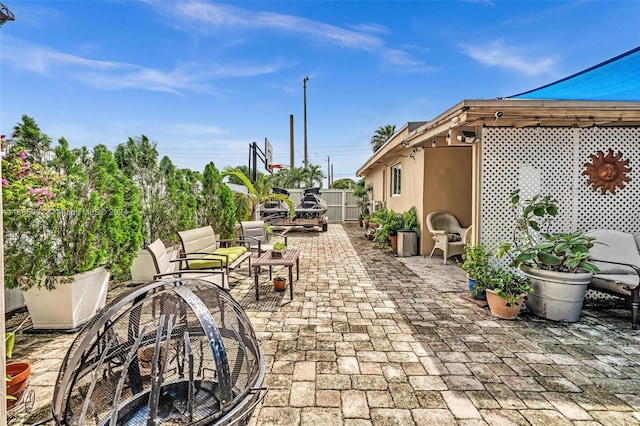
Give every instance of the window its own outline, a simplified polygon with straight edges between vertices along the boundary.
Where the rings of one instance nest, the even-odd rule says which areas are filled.
[[[391,196],[401,196],[401,165],[399,163],[391,167]]]

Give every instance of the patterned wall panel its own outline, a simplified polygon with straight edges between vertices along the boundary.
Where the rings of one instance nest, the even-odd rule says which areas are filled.
[[[481,177],[481,223],[480,240],[489,246],[494,246],[499,240],[511,240],[514,217],[509,207],[509,195],[512,190],[519,188],[523,197],[529,198],[536,194],[551,195],[557,199],[560,211],[551,231],[589,230],[599,228],[609,228],[640,234],[640,128],[546,128],[487,128],[483,131]],[[629,159],[631,181],[626,183],[624,189],[616,190],[616,194],[596,192],[587,184],[588,176],[581,175],[592,154],[602,151],[606,154],[609,149],[623,154],[623,159]]]
[[[579,183],[577,187],[577,222],[578,228],[587,230],[600,228],[615,229],[640,235],[640,128],[590,128],[581,130],[579,154],[579,169],[581,174],[586,168],[585,163],[594,164],[590,157],[601,151],[606,155],[611,148],[613,155],[622,154],[622,160],[629,160],[628,166],[631,170],[627,175],[631,181],[624,183],[624,189],[615,188],[615,195],[607,190],[603,195],[601,189],[594,191],[593,187],[587,184],[588,176],[580,174]]]

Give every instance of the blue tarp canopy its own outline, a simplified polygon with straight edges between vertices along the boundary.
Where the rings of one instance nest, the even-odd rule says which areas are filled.
[[[630,51],[580,72],[550,84],[516,95],[506,98],[507,99],[562,100],[605,101],[640,101],[640,46]]]

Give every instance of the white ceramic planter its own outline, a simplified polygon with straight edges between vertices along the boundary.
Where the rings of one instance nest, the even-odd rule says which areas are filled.
[[[22,292],[22,290],[18,289],[11,289],[5,288],[4,291],[5,309],[5,313],[8,313],[26,306]]]
[[[105,306],[110,274],[103,266],[93,270],[73,276],[73,283],[58,283],[55,289],[50,291],[43,288],[39,289],[35,287],[23,292],[26,304],[33,324],[33,328],[37,330],[72,330],[79,327],[91,319],[97,311]],[[58,280],[65,280],[69,277],[54,277]]]

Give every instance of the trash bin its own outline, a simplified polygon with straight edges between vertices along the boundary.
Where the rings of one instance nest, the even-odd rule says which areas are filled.
[[[413,256],[417,255],[417,236],[416,232],[412,231],[408,231],[398,230],[398,238],[397,249],[399,257],[404,257]]]

